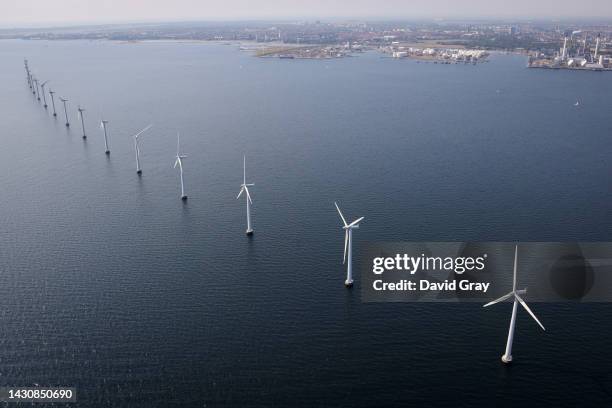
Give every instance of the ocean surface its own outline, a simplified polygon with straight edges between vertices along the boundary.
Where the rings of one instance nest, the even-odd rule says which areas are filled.
[[[0,386],[76,386],[79,407],[380,407],[384,406],[471,407],[513,406],[600,407],[612,405],[612,304],[531,304],[548,331],[544,332],[520,309],[511,367],[501,365],[511,308],[510,303],[483,310],[480,304],[361,303],[359,275],[352,290],[344,289],[343,230],[332,202],[338,201],[347,218],[366,217],[354,237],[356,271],[360,263],[360,245],[379,241],[611,241],[612,213],[612,77],[609,73],[529,70],[524,56],[498,54],[480,65],[438,65],[386,58],[375,52],[330,61],[258,59],[233,44],[10,41],[0,41]],[[28,91],[22,58],[28,57],[33,73],[56,92],[57,119]],[[235,200],[242,180],[243,153],[247,161],[247,181],[252,182],[254,236],[247,238],[244,200]],[[186,204],[180,200],[179,172],[173,168],[178,131],[185,158]],[[142,176],[136,174],[132,135],[151,122],[155,126],[143,136],[141,148]],[[108,119],[111,155],[106,157],[99,119]],[[71,126],[66,129],[58,96],[67,97]],[[87,139],[83,140],[75,108],[84,107]]]

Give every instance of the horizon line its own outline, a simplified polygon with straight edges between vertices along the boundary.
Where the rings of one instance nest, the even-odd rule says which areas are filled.
[[[0,23],[0,30],[52,29],[136,25],[164,24],[199,23],[281,23],[314,22],[331,23],[355,21],[364,22],[429,22],[433,23],[440,22],[488,22],[519,23],[542,22],[555,23],[587,22],[612,23],[612,16],[529,16],[525,15],[507,16],[449,16],[445,17],[435,16],[374,16],[328,16],[322,17],[314,15],[293,16],[257,17],[247,18],[235,17],[231,18],[226,17],[188,18],[162,19],[155,18],[147,19],[129,19],[123,20],[119,19],[80,21],[49,21]]]

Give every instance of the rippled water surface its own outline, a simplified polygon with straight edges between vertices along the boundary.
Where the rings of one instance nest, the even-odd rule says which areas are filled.
[[[479,304],[362,304],[358,279],[352,292],[343,288],[342,229],[332,202],[338,199],[348,218],[367,217],[354,235],[357,267],[360,245],[368,241],[491,241],[610,241],[611,211],[612,76],[606,73],[527,70],[523,56],[496,55],[481,65],[435,65],[388,59],[372,53],[331,61],[257,59],[230,44],[0,41],[0,325],[0,384],[5,385],[75,385],[80,407],[257,406],[449,406],[608,406],[612,401],[612,350],[610,346],[612,307],[607,304],[533,304],[533,308],[548,329],[544,334],[524,312],[519,314],[512,367],[500,364],[511,308],[509,304],[483,311]],[[22,58],[28,57],[33,72],[68,101],[71,128],[65,127],[59,102],[57,120],[27,91]],[[253,200],[254,237],[245,237],[244,201],[237,201],[244,152]],[[180,202],[178,172],[173,168],[177,130],[181,132],[188,203]],[[142,138],[142,177],[136,176],[132,134],[149,123],[155,127]],[[106,157],[98,120],[109,119],[111,156]],[[75,105],[84,106],[87,139],[83,142]]]

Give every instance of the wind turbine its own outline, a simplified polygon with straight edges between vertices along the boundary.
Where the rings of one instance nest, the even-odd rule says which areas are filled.
[[[246,205],[247,222],[247,226],[246,235],[253,235],[253,230],[251,226],[250,207],[252,200],[248,188],[250,186],[254,186],[254,183],[246,184],[246,156],[243,156],[243,183],[241,184],[241,188],[237,198],[238,200],[244,191],[245,195]]]
[[[78,111],[78,115],[81,121],[82,125],[82,129],[83,133],[82,138],[85,139],[87,138],[85,130],[83,113],[85,110],[80,107],[80,105],[79,104],[77,111]]]
[[[37,98],[40,102],[40,96],[38,86],[38,79],[36,78],[33,79],[35,85],[34,94],[37,95]]]
[[[133,136],[135,145],[136,158],[137,174],[141,174],[142,170],[140,165],[139,150],[139,145],[138,143],[140,135],[152,127],[152,124],[149,124],[148,126],[143,129]]]
[[[349,224],[346,220],[336,202],[334,202],[337,210],[344,224],[343,228],[345,231],[344,258],[343,263],[347,263],[347,277],[344,285],[348,288],[352,287],[353,283],[352,274],[352,230],[359,228],[359,223],[366,217],[361,217]]]
[[[110,152],[108,145],[107,129],[107,125],[108,121],[103,119],[102,119],[100,123],[100,126],[103,130],[104,134],[105,150],[105,154],[109,156]]]
[[[24,65],[26,73],[28,85],[29,85],[30,89],[32,88],[31,77],[30,71],[29,70],[28,61],[25,57],[24,59]]]
[[[510,323],[508,336],[505,353],[502,355],[501,360],[505,363],[510,363],[512,360],[512,346],[515,328],[517,308],[519,302],[544,331],[546,329],[519,295],[527,293],[527,289],[517,290],[517,270],[518,244],[515,247],[513,283],[513,287],[512,291],[505,295],[484,305],[483,307],[487,307],[494,304],[508,299],[513,297],[513,309]]]
[[[63,104],[65,115],[66,123],[66,127],[69,127],[70,125],[67,114],[67,111],[66,102],[69,100],[61,97],[60,98],[60,99]]]
[[[51,97],[52,104],[53,110],[53,116],[56,117],[57,115],[55,106],[54,101],[54,96],[55,92],[50,89],[49,88],[49,93]]]
[[[46,100],[45,89],[45,85],[50,81],[46,80],[48,81],[45,81],[40,85],[42,92],[43,97],[44,105],[43,105],[45,109],[48,107]]]
[[[174,168],[176,168],[178,164],[180,172],[181,192],[181,199],[183,200],[187,200],[187,195],[186,195],[184,190],[183,171],[182,159],[186,158],[188,156],[184,155],[180,155],[180,135],[177,131],[177,149],[176,160],[174,166]]]

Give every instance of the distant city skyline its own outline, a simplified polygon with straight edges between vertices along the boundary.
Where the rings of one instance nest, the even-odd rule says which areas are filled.
[[[42,25],[83,24],[195,20],[247,20],[356,18],[389,19],[434,18],[452,19],[487,18],[524,18],[557,19],[598,17],[604,19],[612,19],[612,0],[584,0],[580,2],[561,0],[517,0],[510,2],[506,0],[440,0],[435,2],[423,0],[389,0],[378,3],[365,0],[299,0],[263,0],[255,4],[248,0],[229,0],[224,2],[204,0],[57,0],[20,0],[4,4],[0,16],[0,27],[17,27]]]

